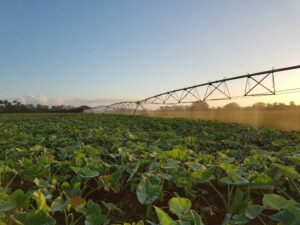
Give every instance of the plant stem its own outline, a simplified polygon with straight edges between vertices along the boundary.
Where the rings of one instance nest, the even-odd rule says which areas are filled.
[[[219,196],[224,205],[227,211],[228,207],[227,203],[224,197],[223,196],[214,185],[210,182],[208,182],[210,185],[215,191]]]
[[[102,186],[98,186],[98,187],[90,191],[85,195],[85,199],[91,194],[97,191],[102,188]]]
[[[267,225],[259,215],[258,217],[260,221],[263,225]]]
[[[232,194],[234,187],[235,186],[230,186],[228,183],[227,190],[228,194],[227,199],[227,207],[230,208]]]
[[[247,198],[250,199],[250,193],[251,189],[249,185],[247,189],[248,190],[247,193]]]
[[[206,202],[207,206],[210,206],[211,205],[208,201],[204,196],[201,196],[202,199]]]
[[[68,225],[68,217],[66,211],[67,210],[64,210],[65,224]]]
[[[230,189],[229,191],[230,187],[228,183],[227,185],[227,206],[231,205],[230,204]]]
[[[293,198],[283,190],[280,191],[288,198],[288,199],[293,200]]]
[[[147,208],[146,217],[149,219],[151,215],[152,204],[147,204]]]
[[[82,214],[80,217],[76,219],[73,223],[73,225],[76,225],[80,220],[83,216]]]
[[[5,185],[4,189],[7,190],[9,187],[13,182],[17,175],[16,173],[11,180]]]

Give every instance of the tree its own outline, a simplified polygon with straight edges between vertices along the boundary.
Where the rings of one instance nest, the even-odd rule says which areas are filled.
[[[204,111],[209,110],[209,106],[207,102],[203,101],[199,101],[192,103],[192,104],[189,108],[190,110],[195,111]]]
[[[234,102],[233,102],[231,103],[230,103],[224,106],[223,109],[226,110],[235,110],[240,109],[240,108],[239,104],[238,104]]]
[[[254,104],[253,103],[252,108],[258,109],[262,109],[266,107],[266,104],[262,102],[258,102]]]
[[[16,100],[14,100],[11,102],[7,100],[0,100],[0,112],[14,113],[29,112],[82,112],[85,110],[91,108],[88,106],[83,105],[79,107],[78,107],[62,105],[58,106],[54,106],[50,107],[46,105],[37,104],[36,106],[32,104],[28,104],[26,105],[21,103]]]

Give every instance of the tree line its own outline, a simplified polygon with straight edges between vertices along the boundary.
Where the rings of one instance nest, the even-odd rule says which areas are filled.
[[[31,104],[23,104],[18,101],[14,100],[12,101],[4,100],[0,100],[0,113],[30,113],[34,112],[41,113],[48,113],[52,112],[57,113],[69,112],[71,113],[82,112],[87,109],[91,109],[89,108],[91,107],[84,105],[78,107],[63,105],[51,106],[39,104],[35,105]]]
[[[225,110],[229,111],[246,110],[289,110],[300,109],[300,105],[296,105],[292,100],[289,104],[281,103],[269,103],[257,102],[251,106],[241,107],[238,103],[234,102],[229,103],[222,107],[210,107],[208,103],[203,101],[193,102],[191,105],[181,105],[163,106],[155,111],[161,112],[182,111],[198,111]],[[15,100],[13,101],[4,100],[0,100],[0,113],[22,113],[39,112],[37,113],[53,112],[57,113],[70,112],[76,113],[77,112],[82,112],[86,110],[91,109],[91,107],[84,105],[76,107],[72,106],[65,105],[61,105],[51,106],[39,104],[35,105],[31,104],[23,104]]]
[[[180,111],[207,111],[216,110],[214,111],[223,110],[231,111],[246,110],[289,110],[300,109],[300,105],[296,105],[292,100],[289,104],[281,103],[268,103],[258,102],[250,106],[241,107],[238,103],[234,102],[229,103],[222,107],[210,107],[208,103],[203,101],[197,101],[199,102],[195,102],[190,105],[181,105],[163,106],[156,110],[161,112]]]

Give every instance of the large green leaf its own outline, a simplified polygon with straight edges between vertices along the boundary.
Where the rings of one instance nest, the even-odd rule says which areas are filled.
[[[82,183],[79,181],[74,180],[74,181],[69,182],[65,181],[61,184],[61,187],[64,191],[69,197],[74,196],[80,195],[81,193],[81,187]]]
[[[197,171],[206,169],[206,167],[204,165],[197,162],[188,162],[186,163],[193,171]]]
[[[187,150],[183,149],[172,149],[174,150],[167,151],[166,154],[171,157],[175,159],[181,160],[185,160],[188,156],[188,154]]]
[[[168,205],[169,203],[169,208],[171,212],[178,216],[180,218],[184,215],[188,213],[191,208],[192,205],[190,200],[185,198],[174,197],[170,199]]]
[[[254,178],[251,182],[251,186],[254,188],[268,189],[272,188],[275,184],[275,180],[266,174],[259,174],[258,176]]]
[[[167,214],[161,209],[157,207],[155,207],[155,210],[159,220],[160,224],[161,225],[176,225],[176,222]]]
[[[10,199],[11,201],[16,203],[16,207],[19,208],[27,209],[29,207],[30,203],[31,194],[29,193],[25,193],[21,190],[19,189],[17,190],[13,193],[11,194]]]
[[[17,203],[9,200],[7,201],[1,200],[0,198],[0,212],[7,212],[12,210],[16,208],[17,207]]]
[[[214,179],[215,179],[214,172],[215,172],[214,168],[210,168],[208,169],[204,169],[196,171],[191,174],[193,178],[194,178],[196,183],[205,183]]]
[[[232,163],[227,162],[223,162],[219,164],[219,167],[225,171],[227,173],[234,173],[238,172],[239,169],[232,166]]]
[[[190,221],[180,220],[176,220],[176,225],[192,225]]]
[[[100,225],[105,224],[108,222],[108,218],[107,218],[101,213],[101,209],[99,205],[95,203],[91,200],[89,200],[86,205],[86,207],[82,210],[84,213],[86,218],[85,221],[85,225]]]
[[[238,214],[233,216],[230,223],[229,224],[241,225],[248,224],[249,220],[244,214],[245,213],[240,213]]]
[[[292,156],[288,156],[287,158],[296,165],[299,166],[300,166],[300,154],[296,154]]]
[[[193,223],[193,225],[204,225],[201,217],[196,211],[192,210],[189,212],[191,212],[191,216]]]
[[[99,172],[94,170],[92,170],[86,167],[80,168],[82,167],[71,167],[74,172],[78,175],[83,178],[93,178],[99,176]]]
[[[103,201],[101,201],[103,205],[108,209],[106,210],[112,211],[116,211],[120,213],[122,213],[122,210],[115,205],[116,204],[111,203],[107,203]]]
[[[222,178],[221,181],[223,183],[231,185],[244,185],[249,183],[249,181],[245,178],[244,178],[241,176],[237,174],[233,173],[229,173],[227,176]]]
[[[170,158],[167,162],[160,164],[160,167],[164,169],[171,170],[178,170],[180,167],[180,162],[176,160],[174,160]]]
[[[68,203],[68,201],[64,199],[60,196],[58,197],[52,202],[51,206],[52,212],[61,211],[62,211],[67,207]]]
[[[251,205],[249,206],[248,206],[245,212],[246,217],[248,217],[250,219],[255,219],[258,215],[259,217],[260,213],[264,210],[264,207],[259,205]]]
[[[141,204],[149,204],[153,203],[156,199],[158,199],[161,193],[162,189],[162,185],[160,182],[156,183],[151,183],[150,179],[148,178],[143,178],[138,185],[136,193],[138,199]]]
[[[273,194],[265,194],[263,198],[263,203],[264,207],[269,208],[275,209],[278,210],[285,208],[289,206],[295,206],[299,204],[293,200],[288,200],[283,197],[279,195]]]
[[[300,179],[300,174],[295,170],[296,169],[290,166],[287,166],[276,163],[275,163],[272,165],[280,171],[280,173],[281,173],[286,176],[292,179]]]
[[[300,208],[291,206],[288,206],[288,207],[282,210],[276,214],[271,216],[272,219],[276,221],[280,222],[285,225],[299,225],[300,223]]]
[[[231,201],[228,211],[228,212],[232,214],[232,215],[237,214],[240,212],[243,212],[246,208],[249,202],[249,200],[246,195],[242,190],[238,188],[234,193],[233,198],[229,200]]]
[[[43,210],[37,210],[39,211],[34,211],[30,213],[27,213],[17,214],[13,217],[23,225],[55,225],[56,223],[55,219],[51,217],[48,213]]]

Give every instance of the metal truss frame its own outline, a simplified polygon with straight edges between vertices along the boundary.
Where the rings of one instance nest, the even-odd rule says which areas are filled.
[[[270,73],[265,74],[259,81],[252,76],[247,77],[245,89],[244,96],[253,96],[270,95],[274,95],[276,94],[275,83],[274,73],[273,71]],[[249,93],[252,92],[255,88],[259,87],[258,86],[264,87],[262,88],[268,92],[265,93],[261,93],[253,94]],[[267,77],[271,77],[272,79],[272,87],[268,87],[262,83]],[[251,88],[251,81],[254,81],[254,84]]]
[[[128,101],[120,102],[105,106],[105,109],[103,113],[129,113],[136,114],[139,109],[145,110],[144,107],[145,104],[157,104],[161,105],[162,104],[169,105],[185,103],[191,103],[199,101],[229,100],[232,99],[229,88],[227,83],[234,80],[246,79],[246,82],[243,96],[259,96],[274,95],[276,94],[275,83],[275,78],[274,73],[297,69],[300,69],[300,65],[288,67],[259,72],[255,73],[232,77],[214,81],[192,86],[165,92],[149,97],[139,101]],[[262,82],[269,78],[271,79],[271,87],[270,87]],[[254,93],[254,91],[258,89],[259,86],[262,89],[267,92],[262,92]],[[201,93],[198,88],[203,88],[206,92]],[[219,97],[213,97],[214,94],[219,94]]]

